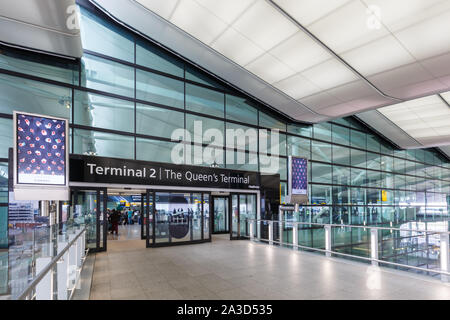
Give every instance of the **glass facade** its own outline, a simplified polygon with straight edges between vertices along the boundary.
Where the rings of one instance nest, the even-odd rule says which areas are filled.
[[[183,128],[186,133],[182,138],[188,146],[194,146],[198,138],[202,144],[214,144],[216,153],[200,158],[200,165],[209,166],[215,162],[220,167],[281,174],[281,202],[284,202],[288,174],[287,161],[289,155],[309,158],[309,205],[301,208],[299,221],[324,222],[351,224],[400,224],[413,220],[432,220],[447,219],[450,212],[450,162],[434,150],[398,150],[351,117],[312,125],[294,124],[274,115],[263,105],[212,78],[172,54],[82,8],[81,31],[85,54],[79,62],[56,61],[38,54],[21,52],[3,46],[0,55],[0,169],[7,167],[8,148],[12,146],[12,110],[18,110],[71,119],[71,153],[171,163],[171,151],[176,142],[171,141],[173,131]],[[227,129],[249,131],[256,130],[256,134],[245,139],[243,144],[230,147],[227,141]],[[223,140],[204,140],[206,132],[213,129],[222,134]],[[191,194],[188,205],[198,216],[198,195]],[[246,215],[253,216],[255,208],[252,200],[246,199]],[[198,238],[198,221],[194,219],[189,237]],[[197,155],[192,154],[191,159],[183,159],[188,163],[195,163]],[[202,123],[202,132],[195,131],[195,123]],[[269,161],[274,153],[279,155],[274,162]],[[0,205],[7,202],[6,197],[0,197]],[[244,163],[236,163],[238,158],[245,159]],[[158,237],[164,235],[157,227]],[[205,213],[203,219],[209,219],[209,213]],[[233,206],[239,203],[237,198]]]

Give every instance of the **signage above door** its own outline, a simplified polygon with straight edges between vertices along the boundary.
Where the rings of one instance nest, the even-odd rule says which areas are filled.
[[[130,184],[169,186],[181,186],[204,187],[232,189],[260,189],[260,173],[224,169],[163,163],[141,161],[99,157],[76,155],[70,155],[70,182]]]

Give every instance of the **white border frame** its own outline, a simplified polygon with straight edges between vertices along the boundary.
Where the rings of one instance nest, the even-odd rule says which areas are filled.
[[[53,190],[58,189],[65,190],[69,188],[69,172],[70,168],[69,161],[69,136],[69,119],[56,117],[45,115],[31,113],[18,111],[13,111],[13,152],[13,181],[14,191],[18,186],[19,188],[34,189],[49,188]],[[45,118],[47,119],[65,121],[65,145],[64,143],[65,151],[65,185],[43,184],[34,184],[18,183],[17,178],[18,178],[17,173],[17,116],[18,114],[28,115],[28,116]]]
[[[309,189],[308,191],[309,183],[309,161],[306,157],[301,157],[289,156],[288,159],[288,166],[289,170],[288,179],[288,192],[287,196],[288,196],[290,200],[293,197],[304,197],[308,198],[309,196]],[[301,159],[307,160],[306,161],[306,168],[307,172],[306,179],[306,194],[299,194],[293,195],[292,192],[292,158]]]

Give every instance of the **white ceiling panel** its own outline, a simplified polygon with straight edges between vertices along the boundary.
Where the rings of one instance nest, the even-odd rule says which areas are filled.
[[[415,63],[416,61],[412,55],[407,51],[404,48],[393,36],[389,35],[375,40],[362,46],[343,53],[341,56],[357,70],[367,76],[377,74],[384,71],[393,69],[406,64]]]
[[[293,76],[285,79],[274,84],[275,87],[282,91],[286,93],[295,99],[300,99],[304,97],[308,96],[321,91],[321,89],[302,76],[298,74]]]
[[[265,50],[269,50],[298,31],[298,29],[292,22],[288,20],[280,13],[271,6],[265,1],[259,0],[244,13],[244,14],[231,26]]]
[[[433,95],[378,109],[379,112],[412,137],[424,145],[430,146],[445,145],[446,142],[450,145],[450,115],[450,107],[442,98],[437,95]],[[445,97],[448,97],[448,93],[445,93]]]
[[[330,59],[309,69],[302,72],[301,74],[306,78],[319,87],[323,90],[325,90],[359,79],[356,75],[335,59]]]
[[[447,11],[427,20],[400,31],[394,33],[395,37],[406,47],[408,51],[416,57],[416,59],[420,60],[447,53],[450,49],[450,29],[450,11]],[[448,32],[443,32],[444,29]]]
[[[332,55],[329,53],[321,46],[303,32],[300,31],[295,34],[278,45],[269,52],[294,70],[299,72],[332,58]]]
[[[302,22],[306,26],[307,26],[319,19],[332,12],[338,8],[351,1],[349,0],[284,0],[276,0],[275,2],[297,20]]]
[[[254,60],[258,57],[265,53],[265,51],[247,38],[232,28],[229,28],[215,40],[212,45],[212,48],[216,50],[239,65],[244,66]]]
[[[184,0],[180,1],[174,12],[170,21],[207,45],[216,38],[226,29],[228,25],[216,16],[193,0]]]
[[[296,73],[270,54],[265,54],[263,55],[246,66],[246,69],[263,79],[269,83],[272,84],[286,78],[291,76]]]
[[[241,14],[257,0],[225,0],[227,1],[219,0],[195,0],[197,3],[205,8],[214,15],[216,16],[229,25],[233,23]]]
[[[428,118],[422,115],[420,105],[406,105],[407,111],[397,112],[404,106],[400,102],[450,90],[450,0],[444,0],[220,0],[138,0],[148,11],[144,13],[149,17],[155,14],[162,16],[161,25],[145,23],[144,15],[134,10],[137,2],[133,0],[90,0],[111,11],[119,20],[129,24],[213,73],[248,92],[291,118],[302,121],[318,122],[345,115],[356,114],[379,108],[385,112],[376,118],[379,123],[389,115],[389,110],[382,107],[396,104],[396,110],[391,110],[391,120],[411,122],[418,117],[416,123],[425,127],[408,128],[412,133],[427,129],[435,135],[437,143],[442,143],[447,129],[442,124],[446,118],[446,109],[438,109],[435,104],[428,112]],[[418,147],[420,143],[403,137],[405,145]],[[139,15],[141,24],[137,27],[131,12]],[[427,136],[426,142],[429,146],[433,139]]]
[[[307,29],[317,37],[335,52],[339,54],[373,41],[389,34],[389,31],[381,25],[379,29],[374,29],[368,28],[368,20],[367,7],[359,1],[351,1],[328,15],[309,26]]]

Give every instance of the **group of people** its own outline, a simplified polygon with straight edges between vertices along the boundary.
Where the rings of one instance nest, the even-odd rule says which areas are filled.
[[[129,209],[125,209],[121,211],[115,209],[109,210],[108,208],[108,215],[109,231],[113,234],[118,234],[118,228],[119,224],[127,225],[132,225],[135,221],[134,216],[135,218],[135,211],[133,211],[130,207]],[[141,224],[140,214],[136,222],[140,223]]]

